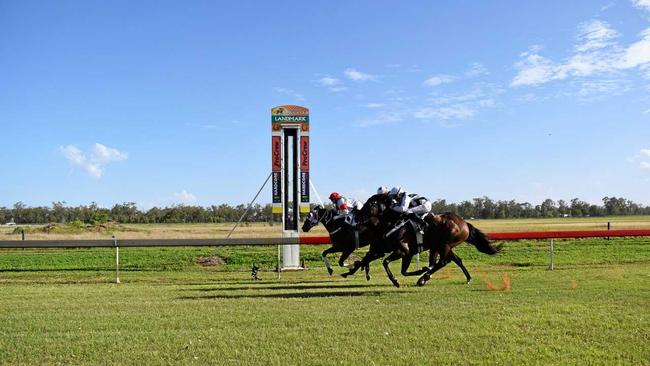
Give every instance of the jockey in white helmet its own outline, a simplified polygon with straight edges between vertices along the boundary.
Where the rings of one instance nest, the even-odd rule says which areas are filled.
[[[408,215],[412,219],[422,225],[426,223],[421,219],[432,210],[432,203],[426,198],[413,193],[409,194],[400,187],[393,187],[389,193],[392,197],[394,203],[391,207],[392,210]]]
[[[380,186],[377,190],[377,194],[380,195],[384,195],[389,193],[390,192],[388,188],[385,186]]]

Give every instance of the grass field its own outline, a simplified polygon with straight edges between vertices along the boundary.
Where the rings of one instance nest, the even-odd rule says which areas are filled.
[[[306,247],[301,250],[309,270],[283,273],[279,280],[273,270],[277,248],[126,248],[121,250],[121,285],[114,284],[114,251],[109,249],[0,250],[0,365],[67,364],[325,364],[330,365],[393,364],[650,364],[650,239],[612,239],[556,240],[555,271],[548,271],[548,243],[532,241],[508,242],[503,253],[490,258],[464,243],[457,251],[474,277],[472,285],[465,285],[461,271],[452,264],[440,272],[423,288],[414,287],[415,277],[398,277],[404,287],[392,288],[378,260],[372,268],[373,278],[369,283],[361,276],[347,279],[327,276],[318,254],[326,247]],[[221,228],[207,225],[173,225],[165,226],[136,226],[140,231],[123,233],[163,237],[212,235]],[[487,231],[538,230],[564,224],[566,219],[532,221],[524,225],[524,220],[475,220],[476,225]],[[239,236],[265,236],[279,228],[256,225],[244,228]],[[217,255],[225,264],[206,268],[197,264],[197,257]],[[261,281],[251,281],[248,270],[253,261],[262,265]],[[624,223],[633,227],[650,227],[647,216]],[[600,225],[602,221],[571,219],[573,226]],[[615,229],[624,224],[612,220]],[[3,239],[15,237],[2,232]],[[398,263],[391,267],[398,272]]]

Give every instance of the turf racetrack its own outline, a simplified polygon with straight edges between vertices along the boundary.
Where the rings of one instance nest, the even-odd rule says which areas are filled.
[[[155,248],[122,250],[122,285],[113,284],[113,251],[109,249],[65,250],[0,250],[0,364],[233,364],[271,365],[298,364],[354,365],[367,364],[648,364],[650,359],[650,246],[646,237],[637,239],[556,241],[555,271],[548,271],[547,242],[507,242],[504,254],[489,258],[465,243],[457,250],[475,279],[468,287],[460,270],[451,263],[422,288],[413,286],[417,278],[397,275],[404,287],[392,288],[378,261],[372,268],[373,278],[369,283],[360,274],[354,278],[329,277],[317,258],[323,247],[303,248],[309,271],[284,273],[279,281],[273,272],[260,272],[261,281],[252,282],[247,269],[255,259],[267,270],[273,267],[276,248]],[[217,267],[202,267],[196,264],[197,257],[216,253],[227,263]],[[399,273],[399,263],[392,264],[393,271]]]

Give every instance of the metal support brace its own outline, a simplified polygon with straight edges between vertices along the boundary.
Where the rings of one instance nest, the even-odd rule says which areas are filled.
[[[230,238],[232,234],[239,225],[244,218],[248,213],[259,195],[271,177],[273,173],[271,172],[266,179],[263,184],[258,191],[251,202],[249,204],[246,210],[235,225],[231,230],[227,236],[227,238]]]
[[[313,180],[310,179],[310,183],[309,181],[312,190],[313,190],[317,198],[320,205],[323,206],[325,206],[324,205],[318,192],[316,189],[314,183],[313,185]]]

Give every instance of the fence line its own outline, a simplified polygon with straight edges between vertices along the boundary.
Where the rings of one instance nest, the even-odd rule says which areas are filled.
[[[211,247],[226,246],[259,246],[282,245],[325,245],[330,243],[329,236],[309,236],[307,237],[277,238],[240,238],[232,239],[228,238],[210,239],[127,239],[121,240],[114,237],[110,239],[101,240],[18,240],[0,241],[0,248],[92,248],[96,247],[115,248],[115,261],[116,283],[120,283],[119,274],[119,247],[198,247],[207,246]],[[487,234],[490,239],[495,241],[530,240],[537,240],[550,239],[550,262],[549,269],[554,270],[553,255],[553,240],[559,238],[617,237],[633,237],[650,236],[650,230],[607,230],[573,231],[513,232],[491,233]],[[279,279],[280,273],[280,258],[277,264]]]
[[[200,239],[121,239],[117,238],[88,240],[14,240],[0,241],[0,248],[78,248],[111,247],[197,247],[206,246],[210,247],[225,246],[254,246],[277,245],[325,245],[330,243],[330,236],[307,236],[305,237],[281,238],[240,238],[230,239],[226,238]],[[487,233],[488,237],[492,240],[497,241],[528,240],[537,240],[567,238],[620,237],[633,237],[650,236],[650,229],[637,229],[635,230],[602,230],[580,231],[547,231]]]

